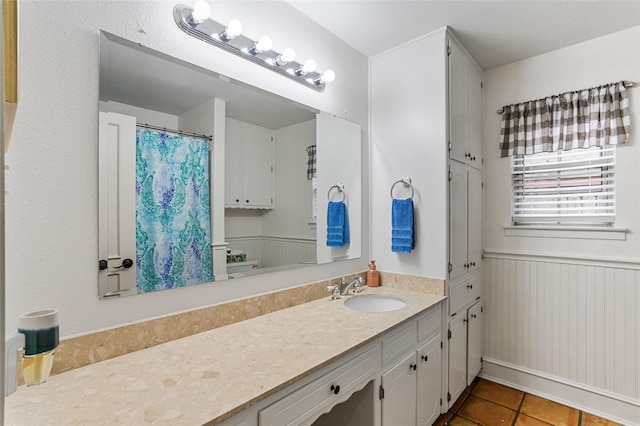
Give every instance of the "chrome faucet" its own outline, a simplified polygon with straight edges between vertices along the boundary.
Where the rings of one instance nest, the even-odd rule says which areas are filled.
[[[347,282],[345,277],[341,277],[340,290],[340,296],[348,295],[349,289],[353,286],[355,295],[361,292],[360,286],[365,283],[364,277],[358,276]]]
[[[341,277],[340,284],[331,285],[327,286],[327,291],[332,292],[332,300],[340,299],[344,296],[348,295],[350,288],[353,287],[353,293],[357,294],[361,292],[361,286],[365,284],[365,279],[359,276],[354,278],[347,282],[346,277]]]

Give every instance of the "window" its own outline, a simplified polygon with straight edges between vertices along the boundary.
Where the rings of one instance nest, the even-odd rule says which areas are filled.
[[[602,148],[598,147],[565,151],[547,152],[530,155],[512,155],[512,173],[513,193],[512,220],[514,225],[533,224],[592,225],[612,225],[615,218],[615,182],[614,178],[615,160],[615,145]]]

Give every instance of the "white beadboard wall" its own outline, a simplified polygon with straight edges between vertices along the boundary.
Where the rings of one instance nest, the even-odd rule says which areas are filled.
[[[640,421],[640,265],[607,263],[554,257],[543,258],[493,253],[486,253],[484,264],[484,354],[485,362],[498,364],[557,381],[628,404],[631,414],[637,412],[636,423]],[[581,405],[591,409],[586,402],[573,401],[574,405]],[[618,414],[603,408],[599,411],[614,416]]]
[[[600,232],[588,232],[578,237],[567,232],[534,232],[514,234],[504,229],[511,224],[511,183],[509,177],[509,159],[498,156],[501,117],[495,111],[505,105],[624,79],[640,84],[640,25],[625,30],[493,69],[484,70],[483,119],[484,167],[483,218],[484,278],[484,360],[482,373],[484,377],[594,413],[626,425],[640,425],[640,232],[640,198],[638,194],[640,148],[638,126],[640,115],[640,89],[637,85],[628,92],[632,125],[629,143],[617,147],[616,198],[617,206],[615,228],[626,229],[623,240],[605,240]],[[592,61],[594,52],[605,52],[610,60]]]
[[[276,267],[284,265],[303,264],[312,264],[316,262],[316,239],[287,238],[256,236],[254,237],[249,237],[227,238],[228,248],[241,250],[247,254],[247,260],[258,260],[260,268],[267,268]]]

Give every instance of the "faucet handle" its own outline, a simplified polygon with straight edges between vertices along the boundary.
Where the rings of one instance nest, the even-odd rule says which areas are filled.
[[[336,284],[337,285],[330,285],[326,287],[328,292],[329,291],[332,292],[332,300],[340,299],[341,298],[340,291],[340,285]]]
[[[354,288],[353,293],[358,294],[362,292],[360,284],[360,281],[356,281],[354,285]]]

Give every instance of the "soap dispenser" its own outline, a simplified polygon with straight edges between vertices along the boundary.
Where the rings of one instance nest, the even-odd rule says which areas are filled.
[[[367,272],[367,285],[370,287],[378,287],[380,284],[379,275],[379,271],[376,269],[375,260],[371,260],[369,265],[369,269]]]

